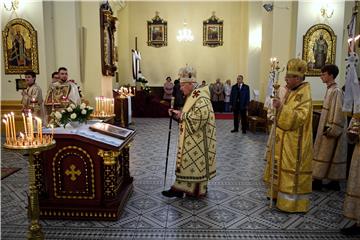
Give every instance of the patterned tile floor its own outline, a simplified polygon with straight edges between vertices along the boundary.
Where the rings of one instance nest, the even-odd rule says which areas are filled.
[[[356,239],[339,235],[339,228],[352,224],[347,220],[343,218],[342,211],[344,192],[313,192],[312,197],[312,205],[310,211],[305,214],[288,214],[280,212],[275,209],[269,209],[265,194],[265,187],[262,181],[262,175],[265,163],[263,159],[263,154],[267,136],[262,133],[252,134],[230,133],[232,126],[232,120],[217,120],[217,176],[209,183],[209,192],[206,198],[198,200],[188,198],[182,199],[168,199],[162,196],[168,128],[168,119],[135,119],[134,127],[138,130],[131,152],[130,168],[134,181],[134,190],[131,197],[127,203],[122,216],[118,221],[87,221],[45,220],[41,221],[46,239],[148,239],[295,239]],[[27,161],[21,154],[2,149],[1,166],[12,167],[21,167],[21,170],[1,181],[1,239],[26,239],[27,228],[28,224],[26,212],[27,172]],[[174,180],[174,164],[176,144],[177,126],[173,126],[167,184],[167,190]]]

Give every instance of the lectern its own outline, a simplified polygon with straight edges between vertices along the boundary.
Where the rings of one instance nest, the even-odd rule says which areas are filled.
[[[94,122],[79,127],[66,129],[56,127],[54,137],[57,143],[56,147],[50,150],[43,152],[35,159],[36,163],[36,182],[39,192],[40,218],[73,219],[100,220],[117,220],[120,216],[125,203],[131,193],[133,187],[132,183],[134,179],[130,176],[129,169],[129,154],[130,144],[133,140],[136,131],[124,128],[121,128],[104,123],[95,123],[100,126],[100,132],[91,130],[89,127],[94,125]],[[111,132],[111,136],[106,134],[107,131]]]

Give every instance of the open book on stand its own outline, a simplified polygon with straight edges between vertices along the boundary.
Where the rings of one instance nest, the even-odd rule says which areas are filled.
[[[94,124],[89,127],[91,130],[99,132],[107,135],[121,139],[125,139],[134,132],[133,130],[120,127],[105,123],[101,122],[99,122]]]

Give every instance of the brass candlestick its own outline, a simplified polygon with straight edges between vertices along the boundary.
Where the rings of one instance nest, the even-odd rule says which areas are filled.
[[[42,231],[41,225],[39,221],[40,211],[39,207],[38,190],[36,186],[35,179],[35,175],[36,175],[35,171],[34,156],[40,154],[40,152],[48,150],[55,147],[55,140],[52,140],[52,142],[45,144],[40,145],[24,146],[18,146],[14,145],[4,144],[4,147],[8,149],[15,150],[27,151],[29,155],[29,167],[28,171],[29,177],[29,186],[28,209],[28,213],[29,223],[27,239],[32,240],[40,240],[44,239],[44,234]]]

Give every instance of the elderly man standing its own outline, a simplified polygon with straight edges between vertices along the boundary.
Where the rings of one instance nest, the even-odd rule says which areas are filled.
[[[183,197],[184,194],[198,198],[206,195],[207,191],[207,182],[216,175],[216,130],[214,112],[211,103],[209,89],[207,86],[198,88],[195,78],[196,74],[192,67],[188,66],[179,70],[181,90],[186,98],[182,111],[169,109],[169,113],[174,119],[179,121],[179,130],[178,145],[175,174],[176,176],[175,182],[170,189],[161,193],[167,197]]]
[[[283,103],[278,99],[273,99],[273,107],[277,109],[275,136],[275,153],[274,162],[275,168],[272,172],[273,176],[270,186],[269,196],[276,200],[276,207],[281,210],[287,212],[308,212],[310,205],[310,197],[312,190],[312,161],[313,157],[312,142],[312,102],[310,84],[304,81],[307,68],[306,62],[300,59],[295,58],[288,61],[285,79],[288,92],[285,97]]]

